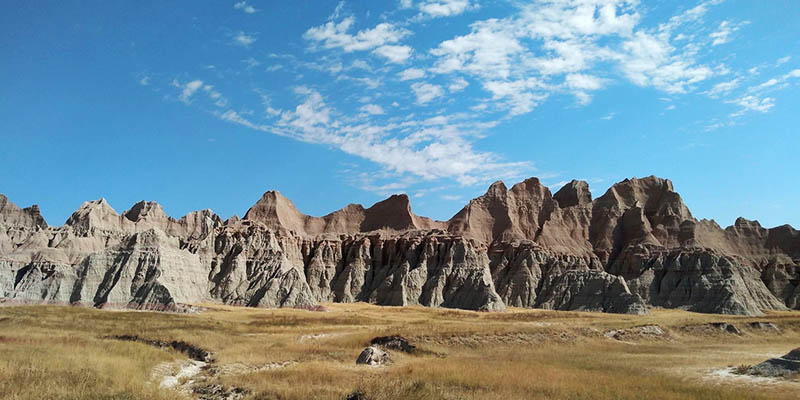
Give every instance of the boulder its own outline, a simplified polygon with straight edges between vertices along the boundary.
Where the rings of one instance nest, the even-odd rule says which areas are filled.
[[[371,366],[379,366],[387,364],[390,360],[389,359],[389,354],[376,346],[369,346],[362,351],[356,360],[356,364],[363,364]]]

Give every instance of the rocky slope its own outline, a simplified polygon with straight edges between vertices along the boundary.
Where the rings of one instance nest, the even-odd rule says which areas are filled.
[[[652,306],[716,313],[758,314],[765,310],[800,309],[800,233],[787,225],[769,229],[741,218],[725,230],[712,221],[695,219],[667,179],[649,177],[621,181],[593,201],[587,182],[572,181],[553,194],[536,177],[507,188],[501,181],[492,184],[486,194],[473,200],[448,221],[436,221],[413,214],[407,195],[395,195],[368,208],[353,204],[320,218],[301,214],[290,200],[275,191],[268,192],[242,217],[223,221],[209,210],[193,212],[177,220],[167,216],[157,203],[141,201],[120,215],[103,199],[84,203],[61,227],[49,227],[36,206],[21,209],[0,194],[0,301],[9,304],[46,302],[177,311],[191,303],[208,302],[267,307],[311,307],[320,302],[369,302],[384,305],[415,305],[501,311],[505,306],[643,314]]]

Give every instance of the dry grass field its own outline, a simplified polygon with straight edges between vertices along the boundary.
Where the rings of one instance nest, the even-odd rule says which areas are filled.
[[[671,310],[654,310],[650,316],[636,316],[515,309],[497,314],[416,307],[398,308],[356,304],[328,304],[330,312],[284,309],[272,310],[205,305],[207,311],[191,314],[99,310],[61,306],[0,307],[0,399],[150,399],[199,398],[194,388],[215,388],[240,393],[247,399],[341,399],[358,390],[371,399],[724,399],[800,399],[800,380],[750,379],[724,373],[725,368],[757,363],[800,346],[800,313],[773,313],[757,318],[698,314]],[[414,355],[391,351],[392,364],[380,368],[354,364],[356,358],[374,336],[401,334],[419,349]],[[182,340],[212,352],[214,360],[193,376],[177,374],[188,364],[187,354],[142,343],[112,339],[120,334],[155,340]],[[637,333],[636,329],[609,339],[604,332],[657,324],[664,334]],[[740,328],[740,335],[702,326],[707,323],[725,321]],[[780,333],[749,326],[753,321],[770,321],[780,327]],[[160,388],[163,379],[175,375],[175,388]]]

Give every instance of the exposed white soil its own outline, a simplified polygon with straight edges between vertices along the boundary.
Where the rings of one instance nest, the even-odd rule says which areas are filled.
[[[157,365],[152,372],[153,379],[159,382],[159,387],[163,388],[183,390],[187,390],[193,382],[193,378],[201,373],[203,367],[207,365],[206,362],[194,360],[183,360],[176,362],[168,362]]]
[[[800,383],[780,378],[768,377],[762,377],[735,373],[735,367],[729,367],[727,368],[723,368],[710,370],[704,377],[704,379],[718,383],[733,383],[751,385],[779,385],[783,384],[790,385],[796,385],[800,386]]]
[[[235,363],[222,365],[217,368],[217,372],[220,374],[232,375],[236,375],[255,372],[285,368],[291,365],[297,364],[297,361],[290,361],[276,362],[269,363],[258,366],[253,366],[240,363]]]
[[[297,339],[301,342],[321,340],[322,339],[343,336],[348,333],[339,332],[341,333],[325,333],[305,334],[301,336]]]

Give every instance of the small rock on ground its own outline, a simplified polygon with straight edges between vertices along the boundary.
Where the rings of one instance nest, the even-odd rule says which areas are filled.
[[[364,364],[374,366],[384,365],[389,362],[389,356],[386,352],[375,346],[371,346],[364,349],[358,357],[355,364]]]
[[[394,350],[402,351],[408,353],[412,353],[416,350],[415,346],[411,345],[407,339],[401,336],[393,335],[395,336],[387,336],[377,337],[371,340],[371,346],[379,346],[387,349]]]
[[[777,325],[771,322],[752,322],[748,324],[752,329],[756,329],[764,331],[768,331],[779,332],[780,330]]]

